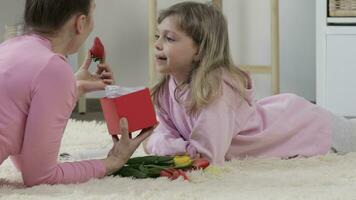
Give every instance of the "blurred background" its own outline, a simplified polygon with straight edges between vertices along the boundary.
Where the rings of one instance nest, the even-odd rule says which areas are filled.
[[[149,39],[148,35],[149,23],[149,0],[96,0],[95,21],[95,28],[85,44],[85,49],[89,49],[95,36],[99,36],[104,44],[107,52],[107,61],[112,67],[119,85],[131,87],[140,86],[149,86]],[[315,36],[315,5],[315,0],[284,0],[279,2],[280,36],[280,93],[288,92],[295,93],[311,101],[315,101],[316,97]],[[271,4],[269,0],[223,0],[223,11],[228,21],[230,42],[234,63],[243,65],[271,65]],[[0,42],[4,40],[7,26],[21,24],[25,0],[0,0],[0,37]],[[271,94],[271,74],[254,74],[253,78],[257,99]],[[87,94],[86,107],[89,111],[100,111],[97,99],[101,93]],[[182,0],[157,0],[157,11],[158,11]],[[74,70],[77,65],[77,55],[71,55],[70,60]]]

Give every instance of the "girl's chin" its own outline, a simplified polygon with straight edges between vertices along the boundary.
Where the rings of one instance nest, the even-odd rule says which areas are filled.
[[[166,67],[164,66],[156,66],[156,71],[163,74],[169,73],[170,70]]]

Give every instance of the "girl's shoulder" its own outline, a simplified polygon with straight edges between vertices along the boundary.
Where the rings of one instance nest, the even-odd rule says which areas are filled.
[[[248,104],[252,104],[254,100],[253,93],[254,92],[252,82],[250,76],[246,72],[247,82],[246,86],[240,83],[242,82],[238,80],[234,76],[225,71],[224,70],[221,74],[221,91],[222,93],[220,98],[225,98],[228,102],[233,101],[231,102],[236,102],[236,100],[240,99],[244,100],[248,102]]]
[[[230,72],[225,69],[221,70],[220,74],[222,82],[228,85],[233,88],[239,88],[248,89],[252,89],[252,80],[249,73],[244,71],[240,71],[241,74],[239,75],[238,76],[236,72],[232,73]],[[241,83],[243,82],[242,81],[247,83],[245,85]],[[240,80],[243,79],[245,80]]]
[[[226,90],[238,92],[244,92],[244,90],[252,89],[252,84],[250,79],[248,75],[248,82],[245,87],[242,83],[236,76],[231,74],[226,71],[222,71],[220,75],[221,88],[223,91]]]

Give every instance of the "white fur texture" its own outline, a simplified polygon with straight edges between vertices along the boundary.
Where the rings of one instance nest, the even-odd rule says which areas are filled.
[[[9,160],[5,161],[0,167],[0,199],[13,200],[18,199],[49,200],[55,199],[68,200],[75,199],[84,200],[111,199],[115,200],[148,199],[156,200],[215,199],[254,199],[258,200],[315,199],[325,200],[332,199],[356,199],[356,153],[351,153],[343,156],[332,154],[306,159],[300,158],[288,160],[272,159],[266,159],[234,160],[221,167],[210,167],[206,172],[196,171],[189,174],[192,182],[187,182],[182,180],[170,181],[165,178],[134,180],[129,178],[107,177],[100,180],[94,180],[81,184],[48,186],[44,185],[28,188],[23,187],[20,174],[15,170]],[[106,131],[106,125],[102,123],[90,122],[69,121],[63,140],[61,152],[66,152],[73,155],[73,160],[104,156],[111,147],[111,140]],[[144,155],[142,148],[139,148],[134,156]]]

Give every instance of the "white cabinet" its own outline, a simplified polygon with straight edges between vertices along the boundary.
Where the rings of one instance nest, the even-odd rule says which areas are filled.
[[[325,80],[326,92],[325,98],[326,108],[327,108],[335,113],[347,116],[356,116],[356,35],[327,35],[326,58],[326,82]]]
[[[333,112],[333,113],[345,116],[356,116],[356,24],[354,21],[356,18],[344,18],[344,20],[340,18],[334,23],[334,18],[327,18],[327,0],[317,0],[316,33],[317,46],[316,59],[317,68],[316,72],[317,76],[316,80],[317,92],[317,104]]]

